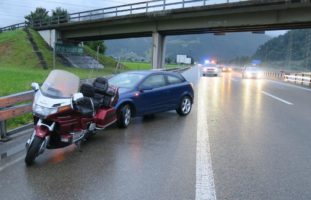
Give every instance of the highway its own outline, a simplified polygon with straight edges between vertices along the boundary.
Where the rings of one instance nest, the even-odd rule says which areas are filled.
[[[0,154],[4,155],[0,161],[0,200],[30,199],[34,200],[49,199],[76,199],[139,200],[144,199],[152,200],[229,199],[243,200],[282,199],[311,199],[311,105],[311,89],[270,80],[241,79],[239,72],[225,73],[220,77],[201,77],[198,67],[194,67],[182,74],[194,84],[196,94],[192,112],[186,117],[179,117],[175,111],[158,114],[150,119],[136,118],[128,129],[119,129],[113,126],[102,132],[83,144],[81,153],[74,145],[65,149],[48,150],[38,157],[34,166],[26,167],[23,160],[25,155],[24,144],[29,133],[17,137],[7,143],[0,144]]]

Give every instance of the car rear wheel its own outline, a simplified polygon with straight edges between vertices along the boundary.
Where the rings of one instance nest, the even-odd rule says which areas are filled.
[[[127,128],[129,125],[131,121],[132,114],[132,110],[130,105],[128,104],[126,104],[122,106],[117,112],[118,118],[117,122],[117,126],[120,128]]]
[[[187,96],[184,96],[181,101],[179,106],[177,110],[176,110],[179,115],[181,116],[185,116],[189,114],[192,108],[192,102],[191,97]]]

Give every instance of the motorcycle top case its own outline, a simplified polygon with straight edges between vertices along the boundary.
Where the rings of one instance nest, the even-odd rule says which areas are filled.
[[[106,108],[102,109],[99,109],[96,114],[95,119],[95,123],[96,121],[97,126],[103,128],[112,123],[116,121],[116,112],[114,108]]]

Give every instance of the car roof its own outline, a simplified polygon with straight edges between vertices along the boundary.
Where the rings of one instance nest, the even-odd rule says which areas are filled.
[[[169,71],[155,70],[143,70],[139,71],[133,71],[123,72],[125,73],[140,74],[144,75],[157,74],[164,74],[171,75],[175,75],[178,73],[176,72]]]

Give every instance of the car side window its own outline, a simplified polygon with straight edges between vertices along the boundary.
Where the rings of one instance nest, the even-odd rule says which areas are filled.
[[[181,79],[175,76],[169,75],[167,75],[167,78],[169,85],[181,83],[183,82]]]
[[[153,75],[149,77],[141,84],[140,88],[155,88],[162,87],[166,85],[166,83],[164,75]]]

